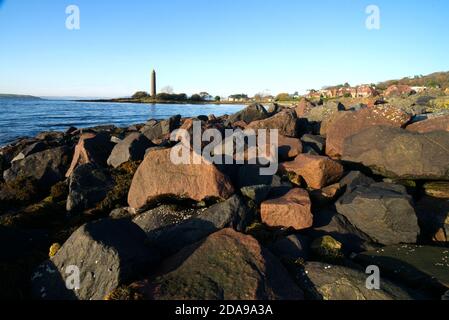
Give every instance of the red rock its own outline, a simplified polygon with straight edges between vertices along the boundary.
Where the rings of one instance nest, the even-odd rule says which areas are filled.
[[[128,195],[128,202],[131,208],[138,209],[142,208],[148,203],[165,196],[173,196],[179,198],[187,198],[199,201],[209,198],[227,199],[235,192],[229,178],[222,173],[212,164],[203,163],[201,164],[181,164],[177,165],[173,163],[170,158],[171,149],[155,149],[148,152],[144,160],[135,173]]]
[[[329,123],[327,129],[326,154],[333,158],[339,158],[342,154],[343,144],[345,139],[358,133],[368,128],[379,125],[395,127],[399,128],[404,126],[411,119],[410,115],[390,105],[378,105],[371,108],[364,108],[358,111],[352,112],[345,112],[343,116],[340,116]]]
[[[309,188],[316,189],[320,189],[338,181],[342,177],[344,170],[343,166],[339,163],[327,157],[304,154],[301,154],[293,161],[280,164],[280,171],[295,175],[292,179],[295,183],[299,184],[299,177],[303,178],[307,184]]]
[[[296,113],[298,118],[301,118],[305,116],[314,106],[310,101],[306,99],[302,99],[296,107],[295,110]]]
[[[245,129],[246,128],[248,124],[245,121],[241,120],[236,122],[235,122],[231,125],[235,128]]]
[[[66,174],[66,177],[70,177],[75,168],[80,164],[95,163],[101,166],[107,166],[107,160],[111,153],[114,147],[114,143],[110,142],[110,135],[106,133],[86,133],[81,135],[78,144],[76,145],[74,155],[69,169]]]
[[[267,200],[261,203],[261,216],[262,222],[271,227],[278,227],[293,228],[297,230],[305,229],[311,227],[313,223],[313,216],[311,210],[311,203],[309,195],[307,191],[303,189],[296,188],[291,190],[286,194],[279,198]]]
[[[449,131],[449,115],[444,115],[446,116],[441,116],[414,123],[406,127],[406,129],[413,132],[424,133],[434,131]]]

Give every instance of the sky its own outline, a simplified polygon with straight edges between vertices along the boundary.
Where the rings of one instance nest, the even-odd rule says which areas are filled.
[[[135,0],[121,1],[99,0],[0,0],[0,93],[30,94],[40,96],[114,97],[128,96],[137,91],[150,91],[150,70],[156,69],[158,76],[158,87],[171,86],[175,92],[191,94],[203,91],[222,96],[238,93],[253,94],[267,90],[273,94],[297,91],[304,94],[309,89],[348,82],[354,85],[449,70],[449,18],[449,1],[445,0],[316,0],[312,1],[298,0]],[[380,29],[369,30],[366,26],[367,15],[366,7],[375,4],[380,11]],[[80,11],[80,30],[71,30],[66,27],[68,5],[76,5]]]

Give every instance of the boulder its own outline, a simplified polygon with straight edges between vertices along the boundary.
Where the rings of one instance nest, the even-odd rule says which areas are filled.
[[[84,225],[74,232],[57,253],[49,260],[40,265],[35,271],[32,277],[33,298],[48,300],[101,300],[108,293],[120,285],[134,281],[150,270],[158,263],[160,258],[158,253],[145,245],[146,238],[144,233],[137,225],[127,220],[115,220],[105,219]],[[73,267],[77,267],[79,271],[80,286],[78,290],[70,290],[66,288],[66,281],[70,281],[69,277],[74,275]]]
[[[367,129],[347,139],[344,144],[342,159],[349,162],[358,163],[370,168],[376,173],[386,177],[410,180],[418,180],[422,179],[431,180],[449,180],[449,132],[437,131],[420,134],[397,128],[380,126]]]
[[[291,181],[299,185],[302,177],[306,182],[308,187],[314,189],[320,189],[338,181],[342,177],[344,170],[343,166],[339,163],[326,157],[302,154],[297,156],[294,161],[282,163],[279,166],[280,172],[288,173],[291,178]]]
[[[143,231],[148,234],[158,229],[169,226],[181,223],[199,214],[198,210],[191,208],[181,208],[175,205],[164,204],[155,208],[142,213],[136,216],[133,220]]]
[[[146,138],[142,133],[135,132],[128,135],[125,139],[118,142],[112,151],[107,161],[108,165],[112,166],[115,168],[119,167],[122,164],[129,161],[134,161],[143,160],[146,150],[155,145],[151,141]]]
[[[256,130],[263,129],[275,129],[279,130],[279,134],[282,135],[295,138],[298,137],[300,127],[299,124],[298,119],[294,110],[289,109],[284,111],[280,112],[273,116],[264,120],[254,121],[247,126],[246,129],[252,129]]]
[[[39,188],[43,190],[49,190],[51,186],[60,181],[64,178],[64,174],[68,167],[69,162],[68,158],[70,150],[66,147],[57,147],[40,152],[34,153],[21,160],[15,161],[11,164],[11,168],[3,172],[3,177],[6,182],[11,182],[18,179],[33,179],[37,183]]]
[[[323,208],[318,210],[314,210],[314,216],[313,227],[305,232],[308,236],[314,239],[322,237],[327,235],[330,236],[342,244],[342,252],[348,256],[354,252],[358,253],[378,247],[374,245],[371,239],[365,234],[353,226],[346,217],[329,208]]]
[[[434,292],[436,297],[441,297],[442,294],[449,289],[449,250],[444,247],[437,247],[417,245],[395,245],[385,247],[381,249],[362,253],[356,256],[355,261],[364,265],[377,265],[385,275],[391,276],[392,280],[396,279],[414,288],[427,289]]]
[[[265,201],[261,203],[261,218],[262,222],[269,226],[274,227],[292,228],[296,230],[306,229],[312,226],[313,220],[313,216],[311,210],[311,202],[308,194],[306,190],[296,188],[291,190],[283,196]]]
[[[326,140],[324,137],[317,135],[308,134],[304,134],[301,138],[302,143],[306,146],[314,150],[318,154],[323,154],[325,149]]]
[[[282,161],[288,160],[294,158],[300,154],[301,154],[303,149],[302,145],[301,140],[300,140],[296,138],[292,138],[281,135],[279,135],[278,138],[278,152],[279,160]]]
[[[131,208],[140,209],[152,202],[164,197],[189,198],[197,201],[201,201],[208,198],[227,199],[234,193],[233,187],[228,177],[219,171],[215,165],[202,161],[202,164],[174,164],[170,158],[171,149],[151,149],[137,170],[132,181],[128,196],[128,202]]]
[[[230,116],[228,120],[226,122],[226,126],[232,125],[233,127],[235,123],[236,123],[240,121],[247,123],[247,124],[251,122],[265,119],[269,117],[268,113],[264,107],[262,105],[258,104],[252,104],[244,109]]]
[[[345,194],[336,204],[337,211],[344,216],[358,229],[367,235],[377,243],[386,245],[402,243],[415,243],[419,232],[416,214],[412,204],[412,198],[407,193],[405,187],[398,185],[383,183],[374,183],[369,186],[358,186],[351,192]]]
[[[368,275],[361,271],[342,266],[332,265],[316,262],[308,262],[305,266],[299,277],[302,289],[304,290],[306,298],[314,300],[414,300],[415,296],[408,290],[394,284],[387,280],[382,278],[380,290],[371,290],[366,287],[366,283]]]
[[[251,200],[255,203],[256,206],[259,206],[262,201],[266,199],[271,190],[271,186],[262,184],[263,185],[259,185],[247,186],[241,188],[240,191],[242,195]]]
[[[249,223],[254,219],[252,211],[248,209],[242,198],[236,195],[227,200],[214,205],[206,209],[202,212],[198,211],[193,214],[191,218],[183,221],[178,218],[169,220],[157,219],[145,219],[147,221],[137,222],[146,232],[149,242],[160,250],[161,253],[166,256],[176,253],[183,248],[196,242],[221,229],[228,227],[234,228],[238,231],[244,231]]]
[[[408,96],[414,93],[416,93],[410,86],[406,85],[392,85],[388,87],[384,93],[384,96],[387,97],[404,96]]]
[[[314,108],[311,108],[308,113],[305,114],[305,118],[307,118],[309,122],[321,122],[330,117],[335,113],[345,110],[345,106],[338,102],[331,101],[324,104],[325,105],[318,106]]]
[[[69,193],[66,206],[67,211],[72,212],[70,211],[80,212],[92,208],[106,198],[109,191],[113,189],[114,183],[112,178],[105,169],[98,167],[91,163],[90,163],[77,166],[69,179]]]
[[[180,127],[181,117],[180,115],[176,115],[166,120],[159,121],[151,120],[145,124],[146,125],[139,130],[147,139],[151,141],[163,138],[165,136],[169,135],[171,132]]]
[[[339,181],[339,183],[344,192],[349,193],[353,191],[356,187],[361,186],[368,186],[374,183],[376,181],[375,180],[369,177],[368,177],[361,172],[359,171],[351,171]]]
[[[239,233],[231,229],[225,229],[211,235],[203,241],[185,249],[164,262],[161,272],[162,274],[144,285],[147,298],[157,300],[281,300],[286,299],[291,300],[302,299],[302,292],[296,285],[280,262],[267,250],[262,247],[253,237]]]
[[[66,177],[70,177],[73,172],[77,166],[83,164],[92,163],[101,166],[106,166],[108,157],[110,156],[111,152],[114,147],[114,143],[111,141],[111,137],[109,133],[105,132],[101,132],[99,133],[85,133],[81,135],[78,144],[76,145],[74,155],[69,169],[66,174]]]
[[[424,133],[434,131],[449,131],[449,115],[446,115],[442,116],[428,119],[423,121],[416,122],[412,124],[407,126],[406,129],[413,132]]]
[[[352,136],[365,129],[375,126],[381,125],[399,128],[405,126],[411,118],[410,115],[396,108],[389,105],[378,105],[370,108],[366,108],[353,112],[345,112],[343,116],[335,120],[330,123],[326,134],[327,138],[326,143],[326,154],[331,157],[341,157],[343,150],[343,146],[345,139]]]
[[[308,100],[304,98],[304,99],[301,100],[295,108],[295,112],[296,112],[298,118],[303,118],[316,106],[313,104]]]
[[[12,160],[12,162],[24,159],[26,157],[31,154],[43,151],[48,148],[48,145],[45,143],[41,141],[39,141],[30,145],[29,145],[19,152]]]

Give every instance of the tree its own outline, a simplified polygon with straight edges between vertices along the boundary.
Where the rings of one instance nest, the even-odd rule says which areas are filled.
[[[221,101],[221,97],[219,96],[217,96],[213,99],[218,102]]]
[[[287,93],[281,93],[277,95],[275,99],[277,101],[287,101],[291,100],[291,98],[289,94]]]
[[[198,94],[193,94],[190,98],[191,101],[193,101],[197,102],[202,101],[202,97]]]
[[[134,99],[141,99],[149,97],[149,94],[147,92],[141,91],[139,91],[135,93],[134,94],[132,97]]]
[[[169,86],[166,86],[162,88],[161,91],[162,93],[173,94],[174,92],[173,87]]]

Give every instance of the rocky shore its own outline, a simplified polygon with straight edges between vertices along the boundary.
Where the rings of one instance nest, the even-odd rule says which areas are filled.
[[[449,289],[449,112],[429,108],[408,97],[392,101],[379,100],[343,105],[337,101],[315,102],[304,99],[294,106],[252,105],[235,114],[221,117],[210,115],[189,119],[177,116],[161,121],[152,120],[126,128],[107,126],[84,129],[71,128],[65,132],[43,132],[34,138],[22,139],[0,149],[0,299],[132,300],[201,299],[375,300],[442,299]],[[169,150],[177,143],[170,140],[170,133],[179,128],[192,130],[192,120],[199,120],[203,129],[216,128],[223,134],[225,129],[279,129],[279,166],[275,176],[259,175],[259,165],[172,164]],[[366,267],[375,265],[380,269],[380,289],[373,290],[366,287]],[[67,289],[67,277],[74,275],[66,269],[74,266],[79,270],[80,286],[72,290]]]

